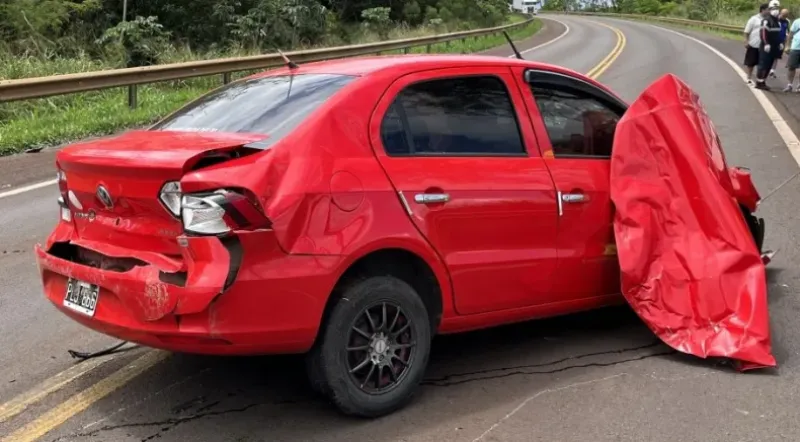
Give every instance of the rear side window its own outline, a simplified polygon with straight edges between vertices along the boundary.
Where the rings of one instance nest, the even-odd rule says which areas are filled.
[[[323,74],[299,74],[264,77],[236,82],[204,96],[186,106],[153,127],[154,130],[196,131],[258,133],[270,135],[265,140],[254,143],[252,147],[267,148],[289,133],[323,103],[342,88],[356,78],[352,76]]]
[[[381,127],[381,137],[387,154],[392,156],[425,155],[464,155],[491,156],[524,155],[525,151],[514,107],[504,82],[496,76],[470,76],[441,79],[421,82],[410,85],[400,92],[384,117]]]

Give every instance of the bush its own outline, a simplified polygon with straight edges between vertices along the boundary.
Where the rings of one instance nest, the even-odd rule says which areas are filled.
[[[422,23],[423,19],[422,9],[419,4],[416,0],[412,0],[412,1],[405,4],[402,11],[403,17],[411,26],[416,26]]]
[[[159,57],[168,47],[168,38],[170,34],[158,22],[156,17],[152,16],[146,18],[138,16],[132,21],[122,22],[106,31],[98,40],[99,44],[108,47],[109,53],[121,55],[122,63],[125,67],[135,67],[153,65],[158,63]]]
[[[390,16],[391,12],[391,8],[385,7],[379,7],[362,10],[361,16],[364,21],[364,27],[378,34],[382,40],[387,40],[389,37],[389,32],[392,27],[392,22]]]

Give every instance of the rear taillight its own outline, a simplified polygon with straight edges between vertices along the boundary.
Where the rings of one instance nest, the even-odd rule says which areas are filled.
[[[59,188],[60,197],[58,198],[58,202],[61,220],[67,222],[71,222],[72,218],[71,211],[68,202],[71,196],[74,198],[70,193],[68,189],[66,174],[59,168],[57,168],[57,180]]]
[[[72,220],[71,210],[70,209],[62,197],[58,197],[58,203],[60,212],[60,216],[61,220],[67,222],[71,222]]]
[[[239,192],[228,190],[218,190],[210,193],[183,195],[181,203],[181,214],[184,230],[188,233],[202,235],[220,235],[236,230],[250,230],[271,228],[271,223],[251,198]]]
[[[61,194],[64,195],[67,191],[67,180],[65,172],[60,169],[57,169],[57,180]]]
[[[170,213],[176,217],[180,216],[181,212],[181,200],[182,196],[180,183],[174,181],[172,182],[168,182],[163,185],[159,193],[159,199],[161,202]]]

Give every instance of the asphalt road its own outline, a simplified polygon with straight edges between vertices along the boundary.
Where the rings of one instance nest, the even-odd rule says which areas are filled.
[[[613,50],[618,38],[608,25],[621,30],[627,40],[622,53],[599,78],[630,101],[649,83],[668,71],[679,75],[699,93],[718,130],[730,163],[750,167],[762,195],[770,195],[759,210],[768,223],[767,243],[780,249],[768,272],[774,350],[780,366],[777,370],[739,374],[722,365],[678,355],[659,343],[630,311],[620,308],[457,336],[437,337],[427,379],[416,402],[403,411],[373,422],[343,418],[307,390],[299,357],[225,358],[172,355],[127,383],[120,380],[117,370],[149,351],[138,348],[119,355],[3,422],[4,405],[0,405],[0,434],[32,435],[53,427],[41,440],[138,441],[157,439],[169,441],[593,441],[800,441],[797,355],[800,350],[797,289],[800,285],[800,228],[797,223],[798,167],[749,88],[725,62],[697,43],[673,33],[645,24],[595,18],[553,17],[570,28],[567,34],[550,44],[526,53],[526,57],[588,72]],[[0,199],[0,367],[0,403],[23,395],[72,365],[66,349],[95,350],[115,342],[79,327],[57,313],[41,296],[31,247],[45,236],[56,219],[56,188],[49,187]],[[540,36],[519,46],[525,50],[564,32],[564,26],[550,20]],[[35,159],[0,160],[0,178],[22,169],[10,166]],[[53,173],[31,166],[28,177],[50,178]]]

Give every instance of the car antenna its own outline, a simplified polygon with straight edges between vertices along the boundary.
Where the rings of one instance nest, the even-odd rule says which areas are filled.
[[[511,47],[513,50],[517,59],[524,59],[516,47],[513,41],[509,35],[506,31],[503,31],[503,34]]]
[[[279,48],[277,51],[283,59],[286,65],[292,70],[299,68],[299,66],[288,58]]]

